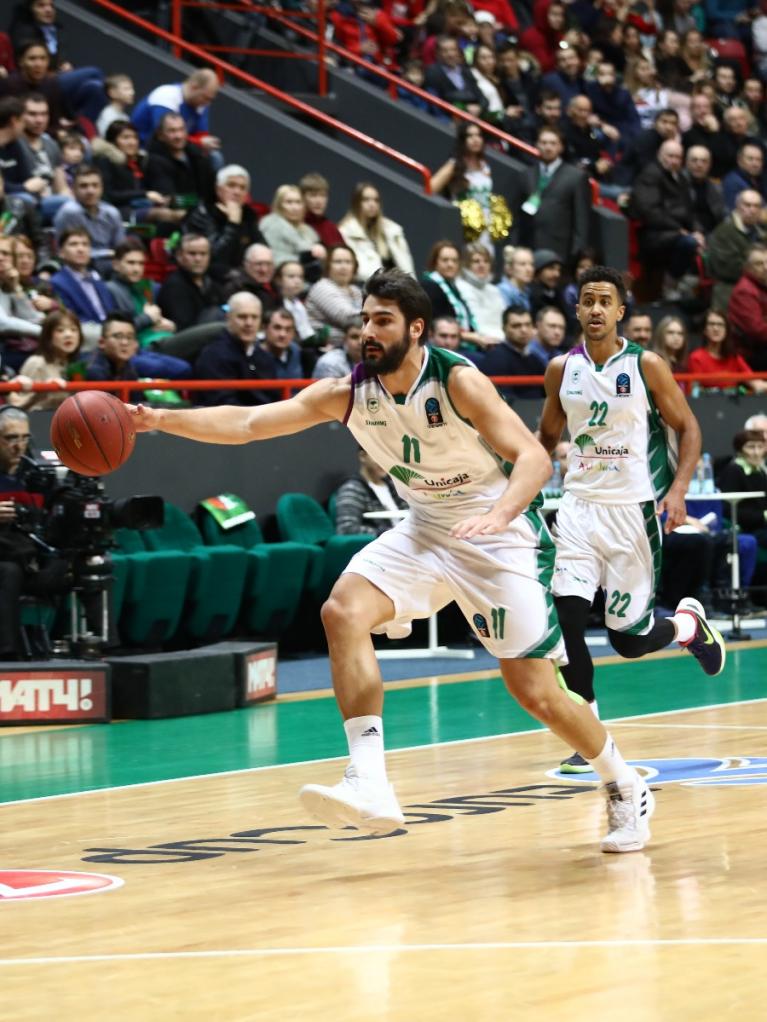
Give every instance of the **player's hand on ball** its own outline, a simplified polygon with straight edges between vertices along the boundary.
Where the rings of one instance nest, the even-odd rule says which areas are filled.
[[[476,515],[465,519],[453,526],[450,532],[452,537],[460,539],[470,539],[479,535],[492,535],[500,533],[506,530],[511,520],[508,513],[496,510],[492,510],[482,515]]]
[[[160,428],[160,424],[162,417],[162,410],[148,407],[142,404],[135,405],[126,403],[126,407],[130,414],[136,432],[142,432],[155,430]]]

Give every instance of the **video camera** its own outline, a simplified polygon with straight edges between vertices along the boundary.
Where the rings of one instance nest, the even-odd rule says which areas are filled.
[[[40,494],[43,500],[43,509],[17,504],[17,524],[32,537],[40,541],[51,551],[63,556],[84,553],[104,553],[113,546],[114,530],[118,528],[147,529],[162,526],[164,518],[162,497],[156,496],[135,496],[113,500],[106,498],[104,484],[100,479],[80,475],[68,469],[55,457],[39,462],[24,454],[17,477],[21,488],[29,492]]]
[[[108,552],[114,545],[114,531],[119,528],[146,529],[162,526],[164,519],[163,499],[158,496],[135,496],[118,499],[107,499],[103,482],[99,479],[80,475],[65,467],[52,452],[45,452],[41,461],[23,454],[17,476],[19,489],[41,497],[40,505],[16,502],[16,526],[29,537],[39,550],[52,557],[60,557],[68,563],[72,581],[71,620],[71,645],[83,655],[97,655],[109,639],[108,593],[112,576]],[[77,600],[94,594],[101,596],[101,634],[93,636],[82,619],[82,609]],[[81,641],[86,634],[88,642]]]

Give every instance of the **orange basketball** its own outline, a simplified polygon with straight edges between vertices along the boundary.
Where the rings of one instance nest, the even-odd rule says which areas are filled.
[[[130,414],[122,401],[107,392],[90,390],[73,394],[64,401],[54,414],[51,425],[51,442],[59,458],[67,467],[80,474],[90,476],[100,476],[115,470],[129,458],[135,446],[135,431]]]

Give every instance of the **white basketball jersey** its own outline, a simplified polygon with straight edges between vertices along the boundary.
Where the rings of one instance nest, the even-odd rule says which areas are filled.
[[[621,337],[622,348],[603,365],[594,364],[584,344],[572,349],[567,355],[559,394],[573,445],[569,458],[564,483],[565,490],[580,498],[604,504],[627,504],[662,498],[673,481],[677,460],[676,437],[663,422],[644,379],[640,363],[643,348]]]
[[[448,391],[448,376],[453,366],[468,366],[473,371],[480,371],[462,355],[425,345],[421,371],[407,395],[392,396],[374,373],[360,364],[352,372],[350,401],[345,423],[361,445],[390,475],[398,492],[420,519],[444,527],[472,514],[482,513],[490,508],[505,490],[511,466],[493,452],[468,420],[463,419],[452,405]]]

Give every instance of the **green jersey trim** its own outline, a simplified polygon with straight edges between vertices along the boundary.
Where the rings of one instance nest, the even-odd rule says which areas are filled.
[[[638,355],[637,361],[640,377],[644,386],[649,406],[648,419],[648,442],[647,457],[651,484],[656,500],[661,500],[669,490],[674,480],[674,471],[671,464],[666,426],[655,403],[642,366],[641,353],[645,350],[631,341],[631,346]]]
[[[454,366],[469,366],[476,368],[474,364],[464,356],[441,348],[430,347],[428,353],[428,363],[413,392],[415,393],[428,382],[435,380],[440,384],[446,395],[452,409],[459,419],[472,428],[473,424],[459,412],[454,403],[450,394],[448,383],[450,371]]]
[[[651,552],[653,577],[652,586],[647,603],[640,618],[627,628],[619,630],[627,634],[638,635],[645,634],[649,629],[652,623],[654,615],[655,595],[660,585],[662,562],[662,535],[654,501],[645,501],[640,505],[644,521],[645,529]]]

